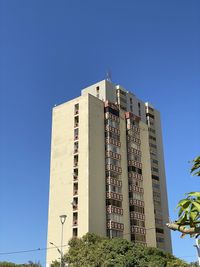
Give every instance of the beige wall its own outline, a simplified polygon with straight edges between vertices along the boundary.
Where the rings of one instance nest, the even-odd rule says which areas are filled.
[[[81,91],[81,95],[84,96],[90,94],[96,97],[97,97],[97,92],[96,88],[99,87],[99,99],[105,101],[106,97],[106,89],[105,91],[106,85],[106,80],[103,80],[90,86],[86,88],[85,88]]]
[[[105,151],[104,128],[104,103],[92,95],[88,95],[89,99],[89,136],[88,134],[89,141],[89,145],[88,149],[89,153],[89,232],[94,232],[99,235],[106,236],[106,218],[105,187]],[[84,180],[82,185],[84,188]]]
[[[140,122],[140,131],[141,145],[142,161],[143,181],[144,194],[145,210],[145,220],[146,236],[146,240],[147,246],[151,246],[156,247],[156,243],[155,224],[154,210],[153,197],[152,185],[151,170],[150,155],[149,150],[148,129],[147,125],[141,121]]]
[[[66,245],[72,236],[72,231],[73,213],[71,203],[73,199],[73,179],[74,135],[74,105],[79,102],[79,161],[78,168],[79,172],[78,187],[78,235],[79,237],[89,232],[94,232],[101,235],[106,235],[106,217],[105,194],[105,154],[104,131],[104,105],[102,101],[88,94],[54,108],[53,113],[51,156],[50,185],[49,198],[48,238],[47,243],[52,242],[60,247],[61,233],[61,224],[58,216],[65,213],[67,217],[64,227],[64,233],[63,244]],[[47,251],[47,263],[50,263],[59,257],[57,250],[52,249]],[[68,249],[65,246],[64,252]]]
[[[74,116],[74,111],[73,107],[75,103],[77,103],[79,99],[76,99],[62,105],[58,106],[53,109],[52,128],[51,158],[50,177],[49,202],[48,234],[47,241],[47,247],[50,246],[49,242],[52,242],[58,246],[60,246],[61,234],[61,225],[59,217],[62,214],[67,214],[67,218],[64,227],[64,235],[63,244],[67,244],[68,237],[71,237],[72,219],[72,208],[70,203],[72,200],[72,186],[73,186],[72,182],[73,176],[72,177],[73,155],[74,122],[73,120]],[[57,259],[60,255],[56,249],[47,250],[47,262],[49,263],[53,260]]]

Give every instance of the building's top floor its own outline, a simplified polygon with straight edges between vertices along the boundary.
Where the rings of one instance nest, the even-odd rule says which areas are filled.
[[[111,102],[119,105],[120,109],[121,109],[127,112],[131,112],[140,117],[142,121],[146,122],[146,112],[148,112],[149,106],[151,110],[154,107],[147,102],[146,103],[139,99],[131,92],[127,90],[120,85],[116,85],[107,80],[103,80],[101,81],[96,83],[82,90],[81,93],[82,96],[88,94],[88,93],[98,98],[103,101],[107,100]]]
[[[120,85],[116,85],[111,82],[107,80],[103,80],[101,81],[96,83],[88,87],[84,88],[81,92],[81,96],[77,98],[70,101],[78,100],[82,96],[86,96],[88,94],[92,95],[102,101],[108,101],[113,103],[119,105],[120,109],[126,112],[131,112],[137,116],[139,116],[143,122],[146,122],[146,113],[152,113],[154,109],[152,105],[139,99],[131,92],[127,90]],[[66,104],[71,101],[66,102],[60,105]],[[54,108],[57,109],[57,107]]]

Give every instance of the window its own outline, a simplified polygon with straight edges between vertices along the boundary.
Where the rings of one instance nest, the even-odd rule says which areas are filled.
[[[118,117],[119,117],[119,111],[108,106],[108,107],[105,108],[105,112],[108,112]]]
[[[73,237],[77,237],[78,235],[78,228],[73,228],[73,234],[72,232]]]
[[[99,99],[99,86],[97,86],[96,89],[96,95]]]
[[[73,195],[77,195],[78,193],[78,183],[74,183],[73,186]]]
[[[106,191],[118,193],[121,193],[121,187],[117,187],[112,185],[106,185]]]
[[[158,168],[156,168],[152,167],[152,171],[157,172],[158,172]]]
[[[164,238],[158,237],[156,237],[156,241],[160,243],[164,243]]]
[[[74,113],[76,116],[79,112],[79,104],[76,104],[74,107]]]
[[[156,228],[156,233],[160,233],[164,234],[164,229],[158,228]]]
[[[74,145],[74,153],[77,153],[78,151],[78,146],[79,148],[78,143],[79,142],[75,142]]]
[[[160,189],[160,185],[158,184],[152,183],[153,187],[153,188],[158,189]]]
[[[141,105],[138,101],[138,113],[140,117],[141,115]]]
[[[150,143],[150,147],[152,147],[156,149],[158,147],[155,145]]]
[[[158,160],[153,159],[152,161],[154,164],[158,164]]]
[[[106,206],[111,205],[117,207],[122,208],[122,202],[117,200],[111,199],[106,199]]]
[[[78,127],[79,125],[79,116],[75,116],[74,119],[74,127]]]

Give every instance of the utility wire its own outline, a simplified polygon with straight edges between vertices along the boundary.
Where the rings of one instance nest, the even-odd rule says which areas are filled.
[[[7,252],[0,252],[0,255],[7,255],[14,254],[25,253],[37,251],[42,251],[52,249],[58,249],[55,247],[44,247],[46,248],[41,248],[26,250],[15,251]],[[69,245],[64,245],[61,247],[65,247]]]
[[[17,251],[7,252],[0,252],[0,255],[9,255],[13,254],[26,253],[31,252],[42,251],[52,249],[57,249],[54,247],[47,247],[45,248],[41,248],[26,250]],[[196,257],[196,255],[193,255],[181,256],[182,255],[176,257],[189,258]],[[64,245],[62,247],[66,247],[69,245]],[[148,228],[149,230],[152,229],[156,229],[154,228]],[[129,234],[131,233],[127,233],[125,234]],[[60,247],[62,246],[58,246]]]

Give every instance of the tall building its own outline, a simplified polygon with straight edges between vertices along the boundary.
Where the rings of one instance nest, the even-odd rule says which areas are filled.
[[[139,100],[136,96],[119,85],[115,85],[109,81],[104,80],[82,90],[81,96],[53,108],[52,129],[51,158],[49,202],[48,235],[47,242],[52,242],[58,246],[60,245],[61,225],[59,218],[60,214],[66,214],[67,218],[64,227],[63,244],[67,244],[72,237],[80,237],[88,232],[92,232],[102,236],[115,237],[122,237],[136,243],[140,243],[159,248],[171,252],[171,240],[169,230],[164,226],[168,219],[168,208],[161,128],[159,111],[149,104]],[[47,264],[60,257],[57,249],[49,249],[47,253]],[[63,250],[68,250],[66,245]]]

